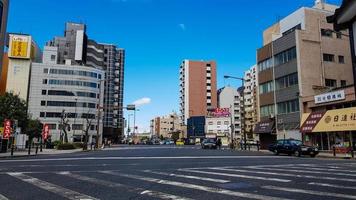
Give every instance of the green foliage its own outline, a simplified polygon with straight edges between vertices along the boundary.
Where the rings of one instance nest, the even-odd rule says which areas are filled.
[[[74,148],[80,149],[78,148],[83,148],[84,144],[80,142],[76,142],[72,144],[76,147]]]
[[[173,132],[171,138],[172,139],[175,141],[177,141],[179,138],[180,132],[176,131],[177,132]]]
[[[32,138],[37,138],[41,137],[43,125],[38,119],[34,120],[30,119],[28,119],[26,128],[25,128],[24,132]]]
[[[19,96],[12,93],[4,93],[6,94],[0,96],[0,123],[1,123],[6,119],[14,120],[18,120],[18,126],[21,127],[26,127],[28,118],[27,115],[27,105],[25,101],[26,100],[21,99]]]
[[[75,145],[70,143],[66,143],[64,144],[60,144],[56,147],[58,151],[59,150],[69,150],[76,149]]]
[[[160,135],[160,140],[164,140],[164,139],[163,135]]]
[[[52,144],[53,146],[57,146],[63,143],[61,142],[63,141],[56,140],[58,141],[53,141]]]

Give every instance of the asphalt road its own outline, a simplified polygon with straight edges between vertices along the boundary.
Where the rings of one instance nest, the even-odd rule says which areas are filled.
[[[83,199],[205,199],[261,199],[265,200],[292,199],[356,199],[356,162],[351,160],[341,160],[310,158],[300,158],[285,156],[275,156],[271,154],[258,152],[233,152],[229,150],[203,150],[193,146],[180,147],[168,146],[124,146],[95,152],[84,152],[67,155],[40,156],[7,160],[0,160],[0,200],[10,199],[15,200],[30,199],[43,200],[72,199],[76,200]]]

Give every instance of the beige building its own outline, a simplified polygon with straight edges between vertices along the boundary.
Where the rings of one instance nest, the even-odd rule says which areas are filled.
[[[157,136],[155,137],[171,138],[173,133],[180,132],[183,137],[184,133],[184,127],[182,127],[180,118],[179,117],[176,113],[173,113],[166,116],[158,117],[157,117],[152,120],[151,121],[151,127],[152,135]]]
[[[345,36],[348,32],[332,32],[333,26],[326,21],[326,17],[333,14],[337,7],[333,5],[323,3],[323,1],[316,1],[315,6],[311,8],[303,7],[297,10],[269,28],[263,33],[264,41],[264,46],[257,51],[258,74],[258,82],[259,86],[258,90],[260,121],[256,126],[255,133],[258,133],[262,144],[266,145],[279,138],[289,138],[302,139],[302,135],[300,132],[300,125],[302,113],[310,111],[310,98],[329,91],[336,88],[354,84],[352,72],[349,42],[349,38]]]

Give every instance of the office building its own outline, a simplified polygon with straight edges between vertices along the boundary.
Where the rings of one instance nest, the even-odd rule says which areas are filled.
[[[86,33],[86,25],[74,23],[66,23],[66,28],[64,37],[56,37],[47,43],[48,46],[58,47],[58,60],[59,64],[63,64],[69,60],[72,64],[89,66],[95,68],[101,68],[105,71],[104,90],[104,104],[103,108],[104,112],[104,138],[112,140],[117,142],[121,140],[124,134],[123,103],[124,76],[125,50],[116,46],[117,45],[109,44],[99,43],[89,38]]]
[[[333,88],[344,87],[353,83],[349,42],[349,38],[344,36],[343,33],[334,33],[332,25],[327,23],[326,17],[333,14],[337,7],[317,0],[315,6],[311,8],[303,7],[284,18],[269,28],[264,33],[264,46],[257,51],[259,95],[259,105],[260,121],[255,128],[255,133],[259,134],[261,144],[262,148],[279,138],[289,138],[302,139],[300,132],[301,117],[303,112],[308,112],[310,108],[309,102],[311,97],[330,91]]]
[[[241,122],[242,116],[241,112],[242,100],[241,92],[234,88],[230,87],[225,87],[218,90],[218,105],[221,109],[225,108],[229,109],[230,112],[232,116],[230,120],[234,127],[232,131],[234,132],[232,136],[231,137],[236,139],[238,138],[242,139],[241,130]]]
[[[0,48],[1,46],[0,53],[0,73],[2,73],[2,69],[3,63],[2,63],[4,51],[5,44],[6,38],[6,32],[8,17],[9,4],[9,0],[0,0]]]
[[[103,95],[104,85],[99,81],[105,78],[104,70],[80,65],[72,65],[69,58],[65,64],[58,64],[58,48],[45,46],[43,57],[43,63],[32,63],[30,79],[30,88],[28,104],[28,112],[33,119],[38,119],[49,126],[51,139],[53,141],[59,140],[63,134],[62,127],[64,126],[61,122],[62,116],[66,114],[68,122],[66,129],[68,133],[68,138],[70,142],[80,142],[84,141],[86,127],[89,127],[89,136],[88,141],[91,142],[96,138],[99,130],[99,144],[102,140],[102,113],[98,112],[98,108],[103,106]],[[98,128],[98,116],[100,122]]]
[[[152,120],[151,119],[152,135],[155,135],[156,137],[171,138],[173,133],[179,133],[183,132],[182,128],[181,127],[181,121],[179,117],[176,113],[173,113],[166,116],[158,117],[157,117]]]
[[[191,117],[206,116],[208,108],[217,108],[217,90],[216,65],[215,61],[200,61],[184,60],[180,67],[180,107],[182,122],[187,125],[187,120]]]

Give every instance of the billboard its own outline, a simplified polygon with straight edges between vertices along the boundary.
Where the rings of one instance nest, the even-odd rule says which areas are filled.
[[[230,114],[230,109],[228,108],[215,108],[213,109],[209,109],[207,115],[209,117],[230,117],[231,113]]]
[[[31,36],[20,35],[16,35],[10,34],[9,50],[8,57],[10,58],[29,59],[30,59],[31,45]]]

